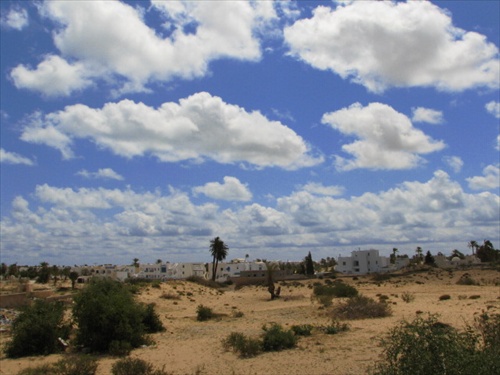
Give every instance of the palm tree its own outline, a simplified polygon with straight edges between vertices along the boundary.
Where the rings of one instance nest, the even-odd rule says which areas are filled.
[[[139,260],[138,258],[134,258],[133,261],[132,267],[133,265],[135,268],[139,267]]]
[[[470,241],[469,241],[467,246],[472,249],[472,255],[474,255],[477,250],[479,246],[477,242],[477,241],[472,240]]]
[[[162,264],[163,263],[162,259],[157,259],[156,264]]]
[[[417,247],[416,249],[417,257],[420,262],[423,260],[423,251],[421,247]]]
[[[216,277],[218,262],[224,260],[227,256],[229,248],[219,237],[216,237],[212,240],[210,240],[210,252],[213,257],[212,268],[212,281],[215,281]]]

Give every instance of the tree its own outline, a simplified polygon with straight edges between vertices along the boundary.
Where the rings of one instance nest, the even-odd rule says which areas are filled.
[[[8,357],[13,358],[35,355],[46,355],[54,353],[58,351],[60,347],[58,341],[59,337],[66,338],[69,334],[69,326],[65,326],[63,323],[65,308],[63,302],[49,302],[40,299],[34,301],[33,304],[23,307],[20,314],[15,320],[12,325],[12,340],[7,344],[6,353]]]
[[[11,276],[17,277],[19,274],[19,268],[16,263],[9,265],[8,270],[8,275]]]
[[[156,264],[162,264],[163,263],[162,259],[157,259],[156,262]]]
[[[132,266],[135,266],[133,267],[138,268],[140,266],[139,261],[139,259],[138,258],[134,258],[133,261]]]
[[[393,248],[392,250],[392,254],[390,256],[390,262],[391,264],[395,264],[396,262],[398,250],[397,248]]]
[[[424,261],[424,264],[429,265],[433,265],[435,264],[435,260],[430,251],[427,251]]]
[[[78,328],[75,342],[93,352],[107,352],[119,349],[126,352],[145,343],[145,333],[154,330],[146,324],[151,320],[152,308],[148,308],[134,300],[133,294],[124,284],[107,278],[94,278],[74,299],[73,316]]]
[[[5,276],[7,274],[8,270],[8,267],[3,261],[0,266],[0,276]]]
[[[314,264],[310,250],[308,254],[304,259],[305,270],[305,274],[307,275],[314,275]]]
[[[71,281],[72,287],[72,289],[75,289],[75,284],[79,276],[79,275],[76,271],[72,271],[69,273],[69,277]]]
[[[484,240],[483,245],[479,246],[479,247],[476,252],[477,257],[482,261],[480,262],[492,262],[500,260],[500,250],[495,250],[492,243],[488,240]]]
[[[416,249],[417,259],[420,263],[423,259],[423,251],[421,247],[417,247]]]
[[[472,249],[472,254],[474,255],[479,247],[479,246],[477,242],[477,241],[472,240],[468,242],[467,246]]]
[[[210,240],[210,252],[213,258],[212,267],[212,281],[216,280],[217,267],[219,261],[223,261],[227,256],[229,248],[219,237],[215,237],[214,239]]]
[[[40,264],[40,268],[38,272],[37,283],[47,284],[50,279],[50,276],[51,272],[48,266],[48,263],[46,262],[41,262]]]

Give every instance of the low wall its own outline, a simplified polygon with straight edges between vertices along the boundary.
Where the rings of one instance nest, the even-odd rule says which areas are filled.
[[[41,291],[37,291],[29,293],[19,293],[4,295],[0,295],[0,308],[18,308],[25,305],[29,304],[33,297],[34,298],[44,299],[51,300],[67,300],[71,298],[71,295],[54,295],[52,291],[48,290]]]

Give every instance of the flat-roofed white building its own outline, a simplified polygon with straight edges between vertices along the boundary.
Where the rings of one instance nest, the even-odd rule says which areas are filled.
[[[390,270],[390,261],[389,257],[380,256],[378,250],[372,249],[368,250],[363,250],[353,251],[350,257],[339,257],[336,265],[335,270],[346,274],[364,274],[382,272],[386,272]]]

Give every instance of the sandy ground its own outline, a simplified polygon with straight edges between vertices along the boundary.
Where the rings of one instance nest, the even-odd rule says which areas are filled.
[[[362,294],[378,300],[380,295],[388,296],[394,315],[388,318],[349,321],[350,330],[336,335],[328,335],[315,331],[310,337],[301,337],[297,348],[275,353],[265,353],[251,359],[242,359],[232,352],[224,351],[221,341],[232,332],[241,332],[248,335],[259,336],[265,323],[275,322],[287,327],[297,324],[327,325],[331,322],[330,312],[311,298],[312,284],[323,280],[289,282],[282,286],[282,298],[270,302],[268,291],[263,287],[249,286],[236,290],[229,288],[223,292],[191,283],[181,281],[162,283],[160,289],[149,287],[139,297],[142,302],[154,302],[167,331],[152,336],[156,345],[134,350],[130,355],[150,362],[174,375],[305,375],[364,375],[379,357],[381,352],[378,342],[390,329],[403,319],[412,320],[418,312],[440,314],[440,320],[459,328],[473,322],[474,316],[483,312],[500,313],[500,275],[498,271],[473,269],[452,271],[439,270],[403,275],[377,284],[370,276],[360,277],[356,280],[351,277],[342,278],[345,282],[355,286]],[[2,354],[0,358],[0,374],[14,375],[22,369],[56,361],[62,357],[57,355],[10,360]],[[220,317],[206,322],[196,322],[196,307],[201,304],[210,307]],[[118,359],[108,356],[99,358],[98,374],[110,374],[112,364]],[[457,281],[465,272],[482,285],[476,286],[457,285]],[[414,294],[414,302],[406,303],[400,297],[405,292]],[[178,295],[178,300],[161,298],[163,294]],[[438,298],[444,294],[449,294],[451,299],[442,301]],[[235,317],[235,312],[242,312],[243,316]],[[2,341],[9,339],[3,334]]]

